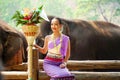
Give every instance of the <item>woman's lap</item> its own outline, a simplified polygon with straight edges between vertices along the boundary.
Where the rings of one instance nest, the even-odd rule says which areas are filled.
[[[54,62],[45,60],[43,64],[43,67],[48,76],[53,77],[58,77],[71,76],[71,74],[68,70],[67,68],[61,68],[59,67],[60,63],[59,62],[54,64]]]

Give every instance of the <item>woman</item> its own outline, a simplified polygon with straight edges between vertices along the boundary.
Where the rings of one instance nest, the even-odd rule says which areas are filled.
[[[51,28],[53,32],[51,35],[47,35],[45,38],[44,46],[42,47],[39,46],[35,44],[34,47],[38,49],[38,51],[39,51],[44,54],[46,54],[47,52],[47,54],[44,60],[43,67],[48,76],[52,77],[51,78],[50,80],[75,80],[73,75],[71,75],[71,74],[66,67],[68,59],[69,59],[70,55],[70,42],[69,37],[61,33],[62,25],[61,20],[58,18],[53,18],[51,21]]]

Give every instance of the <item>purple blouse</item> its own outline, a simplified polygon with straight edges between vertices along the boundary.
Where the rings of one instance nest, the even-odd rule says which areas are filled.
[[[60,38],[60,37],[55,40],[55,43],[57,47],[60,43],[62,44],[61,45],[60,52],[63,57],[66,56],[68,45],[69,37],[63,34],[62,34],[61,38],[62,36],[62,42],[59,41],[61,41]],[[49,50],[54,48],[54,42],[50,40],[48,43],[48,52]]]

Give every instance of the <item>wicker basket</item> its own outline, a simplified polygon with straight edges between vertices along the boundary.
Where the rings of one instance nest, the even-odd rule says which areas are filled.
[[[22,27],[22,31],[23,31],[28,43],[28,45],[32,45],[35,39],[38,35],[40,30],[39,31],[39,27],[33,24],[27,24],[23,26]]]
[[[27,36],[32,36],[36,37],[39,33],[39,27],[33,24],[29,24],[22,26],[22,29],[26,37]]]

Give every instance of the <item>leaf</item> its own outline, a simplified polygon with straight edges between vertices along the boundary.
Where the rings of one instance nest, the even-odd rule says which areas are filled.
[[[36,16],[36,12],[34,10],[33,15],[31,19],[32,21]]]
[[[15,19],[17,16],[18,15],[16,11],[15,13],[11,19]]]
[[[41,12],[43,7],[43,5],[38,8],[38,12]]]

